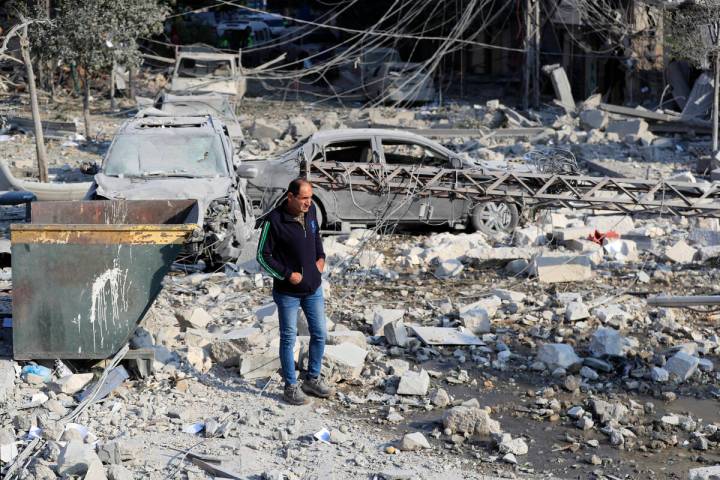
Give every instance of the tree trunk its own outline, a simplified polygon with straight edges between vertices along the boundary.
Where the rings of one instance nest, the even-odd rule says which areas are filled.
[[[85,126],[85,132],[86,140],[90,142],[91,136],[90,109],[89,106],[90,96],[89,79],[89,75],[87,69],[83,69],[82,79],[83,87],[83,115]]]
[[[716,52],[715,56],[714,88],[713,114],[712,145],[713,158],[712,163],[714,168],[720,167],[720,161],[718,158],[718,126],[719,122],[718,117],[718,109],[720,102],[720,53]]]
[[[115,96],[115,77],[116,63],[113,59],[110,76],[110,107],[112,111],[116,110],[117,106]]]
[[[45,147],[36,89],[35,80],[32,63],[29,50],[29,41],[27,31],[27,24],[23,29],[23,33],[20,39],[21,53],[27,72],[27,78],[30,96],[32,114],[34,125],[38,170],[38,175],[41,182],[48,182],[48,176],[47,155]]]
[[[128,84],[127,86],[129,99],[135,101],[135,71],[134,67],[130,66],[128,68]]]

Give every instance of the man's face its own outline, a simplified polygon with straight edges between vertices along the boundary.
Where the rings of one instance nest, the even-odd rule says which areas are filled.
[[[312,203],[312,186],[304,183],[300,188],[300,190],[296,196],[290,192],[288,194],[288,207],[291,212],[300,212],[307,213]]]

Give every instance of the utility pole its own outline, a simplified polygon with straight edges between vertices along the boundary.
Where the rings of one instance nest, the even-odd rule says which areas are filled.
[[[523,76],[523,107],[526,111],[530,106],[531,102],[531,90],[532,92],[532,106],[536,107],[539,106],[539,76],[540,68],[539,55],[540,33],[540,0],[526,0],[525,5],[525,70]]]

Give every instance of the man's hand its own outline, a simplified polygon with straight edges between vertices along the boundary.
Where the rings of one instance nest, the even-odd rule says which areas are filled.
[[[325,259],[323,258],[321,258],[316,261],[316,265],[319,272],[321,273],[324,271],[325,265]]]
[[[303,277],[301,273],[297,272],[293,272],[289,278],[289,282],[293,285],[297,285],[301,282]]]

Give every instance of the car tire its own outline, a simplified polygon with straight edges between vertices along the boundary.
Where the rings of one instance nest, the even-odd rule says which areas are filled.
[[[317,198],[313,197],[313,202],[316,207],[316,212],[317,222],[320,229],[322,230],[324,226],[325,218],[324,210],[322,205],[318,200]]]
[[[516,205],[512,203],[491,201],[481,203],[475,206],[471,214],[470,220],[472,228],[485,234],[512,233],[519,223],[519,213]]]

